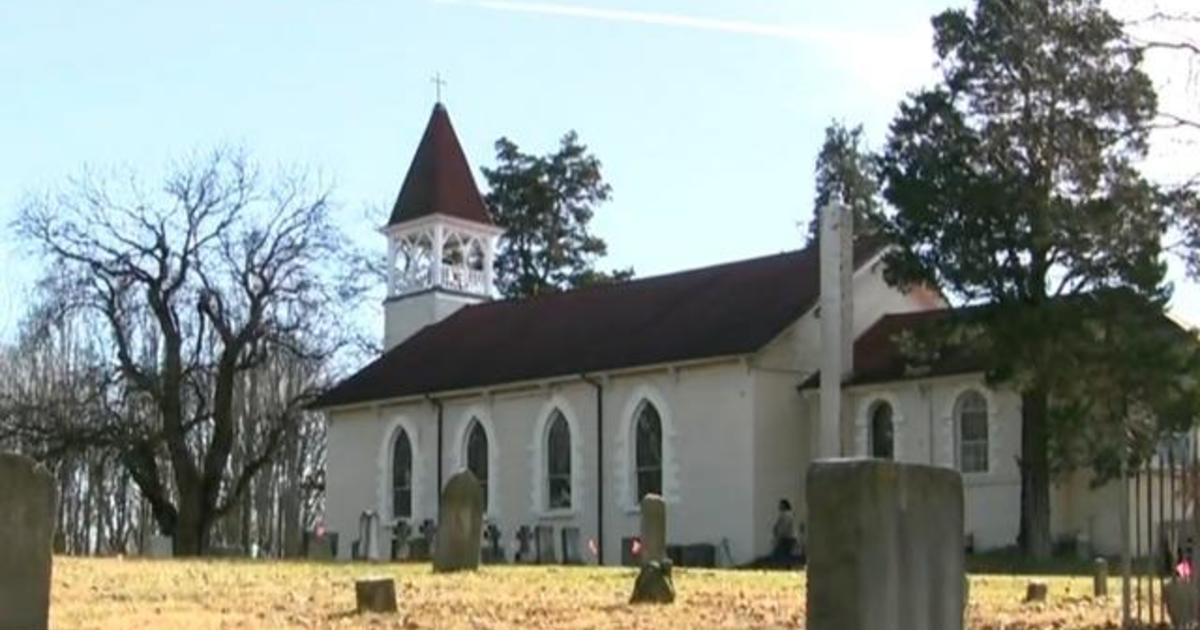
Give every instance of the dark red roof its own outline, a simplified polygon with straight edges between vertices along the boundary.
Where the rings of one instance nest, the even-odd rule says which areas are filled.
[[[816,246],[804,250],[627,282],[517,300],[493,302],[463,308],[440,323],[429,326],[333,388],[317,401],[316,408],[639,366],[756,352],[817,303],[819,291],[819,264]],[[856,266],[865,262],[879,248],[863,244],[856,248]]]
[[[489,224],[493,223],[471,173],[471,169],[456,135],[445,107],[439,102],[434,109],[408,171],[389,220],[390,225],[438,213],[476,222]]]
[[[905,334],[918,335],[950,320],[951,315],[963,316],[962,309],[936,309],[924,311],[886,315],[868,329],[854,343],[854,372],[849,384],[862,384],[930,376],[942,376],[983,371],[987,368],[984,358],[964,347],[939,347],[937,357],[916,359],[906,354],[901,341]]]
[[[982,372],[990,369],[986,338],[971,334],[955,335],[954,331],[975,323],[982,323],[1000,312],[985,304],[955,308],[944,308],[905,313],[885,315],[856,339],[853,350],[854,370],[846,384],[853,385]],[[1142,320],[1145,326],[1153,326],[1166,336],[1166,343],[1194,343],[1195,336],[1156,309],[1146,306],[1149,319]],[[1083,311],[1065,311],[1073,317],[1085,316],[1088,308],[1104,308],[1103,303],[1096,302],[1096,295],[1085,294],[1061,299],[1074,301]],[[821,376],[816,373],[801,384],[800,389],[818,387]],[[903,343],[906,337],[919,342],[909,345]],[[930,344],[935,338],[943,343]],[[913,354],[927,351],[925,356]]]

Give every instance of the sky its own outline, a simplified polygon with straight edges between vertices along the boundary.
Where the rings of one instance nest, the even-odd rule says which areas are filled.
[[[813,163],[830,120],[864,125],[869,145],[878,147],[903,95],[933,81],[930,17],[948,6],[949,0],[798,2],[794,0],[417,0],[138,2],[46,0],[0,3],[0,266],[0,340],[14,334],[37,263],[8,226],[24,198],[57,187],[84,168],[132,170],[152,183],[170,161],[217,146],[242,146],[266,167],[300,165],[333,183],[339,221],[365,247],[384,248],[371,220],[392,204],[435,99],[431,76],[444,77],[443,97],[480,184],[479,167],[493,163],[493,142],[505,135],[528,151],[549,152],[564,133],[574,129],[601,161],[614,198],[599,210],[593,229],[610,244],[604,267],[632,267],[642,276],[800,248],[812,210]],[[1200,291],[1176,270],[1176,313],[1200,323]],[[1192,164],[1188,151],[1175,145],[1154,168]],[[1170,88],[1189,99],[1178,80]]]

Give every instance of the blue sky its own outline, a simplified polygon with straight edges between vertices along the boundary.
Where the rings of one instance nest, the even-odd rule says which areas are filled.
[[[429,77],[438,72],[448,81],[444,99],[475,169],[492,161],[492,143],[504,134],[528,150],[549,151],[562,133],[574,128],[601,159],[615,196],[599,213],[594,228],[611,246],[606,266],[632,266],[645,275],[799,247],[811,209],[813,160],[830,119],[864,123],[871,143],[878,146],[903,94],[932,79],[929,16],[947,6],[947,0],[800,2],[792,0],[541,0],[394,0],[390,2],[71,2],[48,0],[0,4],[0,262],[0,338],[11,333],[34,269],[7,227],[24,195],[54,187],[86,165],[128,167],[152,180],[172,158],[223,144],[243,145],[263,164],[301,164],[334,182],[340,220],[368,246],[383,248],[364,212],[392,203],[435,97]],[[1200,304],[1191,285],[1176,290],[1183,314],[1200,321]]]

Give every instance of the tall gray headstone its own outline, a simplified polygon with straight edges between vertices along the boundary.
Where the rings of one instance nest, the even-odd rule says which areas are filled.
[[[660,562],[667,558],[666,551],[666,509],[664,500],[661,496],[654,494],[646,494],[641,501],[641,549],[640,556],[641,564],[645,565],[651,562]]]
[[[439,512],[433,567],[438,572],[465,570],[475,570],[479,567],[483,514],[483,496],[479,482],[470,472],[464,470],[451,477],[443,490]]]
[[[874,460],[819,460],[810,466],[807,477],[808,547],[807,629],[812,630],[959,630],[963,629],[965,560],[963,491],[960,473],[949,469]]]
[[[46,469],[30,459],[16,454],[0,453],[0,532],[4,533],[4,544],[0,545],[0,630],[44,630],[48,623],[56,493],[53,479]]]

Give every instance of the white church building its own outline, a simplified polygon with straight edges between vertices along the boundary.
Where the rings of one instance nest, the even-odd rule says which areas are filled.
[[[456,471],[469,468],[485,487],[485,519],[499,527],[506,548],[522,526],[573,530],[595,549],[584,561],[618,564],[623,542],[639,532],[638,499],[647,492],[661,493],[667,505],[670,543],[715,545],[719,565],[741,565],[770,552],[778,501],[788,499],[805,522],[805,470],[817,455],[874,456],[960,469],[966,489],[966,532],[977,550],[1014,545],[1018,531],[1019,501],[1020,395],[987,386],[981,366],[969,360],[914,369],[899,351],[896,336],[946,312],[942,298],[932,290],[900,291],[883,281],[880,248],[851,243],[848,227],[828,221],[818,247],[621,283],[517,300],[494,300],[492,262],[503,231],[492,222],[444,107],[435,108],[385,229],[390,260],[383,355],[329,391],[317,402],[329,420],[325,527],[340,534],[339,557],[347,557],[363,511],[378,512],[386,528],[403,519],[414,528],[438,515],[439,487]],[[1053,488],[1053,533],[1086,540],[1098,552],[1114,553],[1120,548],[1115,485],[1092,491],[1084,476]],[[819,379],[820,372],[839,373],[841,379]]]

